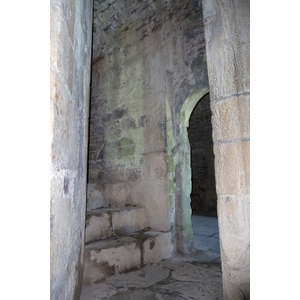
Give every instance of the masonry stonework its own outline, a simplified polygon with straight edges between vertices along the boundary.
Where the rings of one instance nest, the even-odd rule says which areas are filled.
[[[174,240],[178,239],[179,251],[190,250],[192,244],[191,211],[188,199],[183,207],[181,187],[184,183],[181,174],[182,165],[185,164],[185,155],[181,150],[180,125],[179,114],[186,98],[196,89],[208,87],[204,34],[201,3],[197,1],[131,1],[129,5],[126,1],[96,1],[94,5],[91,101],[88,189],[88,209],[107,206],[138,205],[145,207],[149,226],[155,230],[172,231]],[[182,232],[187,232],[187,242],[182,241]],[[187,228],[178,225],[183,218]]]
[[[88,131],[88,114],[91,50],[91,44],[92,0],[84,1],[50,0],[51,13],[50,40],[51,51],[50,70],[51,74],[50,91],[50,151],[51,155],[50,166],[50,229],[51,239],[50,246],[51,264],[50,268],[51,272],[50,277],[51,300],[79,299],[83,270],[84,221],[85,217]]]
[[[250,6],[250,1],[244,0],[213,1],[209,0],[203,0],[203,11],[205,23],[205,32],[212,115],[213,135],[215,159],[216,185],[218,200],[218,219],[220,231],[220,242],[223,278],[224,299],[250,299],[250,76],[250,34],[249,30]]]
[[[82,277],[93,284],[116,272],[123,272],[168,257],[175,252],[187,253],[193,250],[193,233],[191,219],[191,197],[192,189],[191,150],[188,134],[190,117],[200,99],[206,99],[204,110],[211,109],[212,139],[214,158],[209,158],[207,168],[211,167],[214,160],[217,207],[221,252],[224,299],[250,299],[250,222],[249,167],[250,155],[249,10],[249,1],[243,0],[173,0],[119,0],[51,0],[51,30],[50,143],[51,155],[50,168],[51,300],[79,299]],[[206,121],[202,123],[201,132],[206,135]],[[84,256],[89,267],[83,268]],[[204,97],[209,93],[209,101]]]

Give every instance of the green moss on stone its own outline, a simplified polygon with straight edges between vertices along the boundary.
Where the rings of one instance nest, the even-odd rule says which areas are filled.
[[[173,214],[175,210],[175,184],[173,180],[173,179],[175,175],[175,161],[171,150],[175,144],[173,136],[173,130],[171,112],[169,104],[168,99],[166,99],[166,115],[167,127],[166,125],[167,133],[167,162],[168,184],[168,194],[169,210],[170,214]]]
[[[132,155],[135,153],[135,144],[131,139],[127,138],[122,138],[120,141],[119,146],[119,150],[122,157]]]

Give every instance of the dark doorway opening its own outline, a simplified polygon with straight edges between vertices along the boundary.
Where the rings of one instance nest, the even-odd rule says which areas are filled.
[[[191,160],[191,174],[192,188],[191,197],[192,219],[194,248],[204,251],[205,255],[204,257],[210,261],[220,261],[220,256],[219,233],[217,215],[217,200],[215,176],[212,131],[212,126],[211,119],[212,115],[210,107],[210,98],[208,93],[200,99],[192,111],[189,122],[188,133],[190,146]]]
[[[197,103],[190,117],[188,131],[191,153],[191,168],[192,172],[191,177],[192,182],[191,203],[192,213],[210,216],[217,216],[217,199],[215,178],[214,159],[211,116],[210,101],[209,92]]]

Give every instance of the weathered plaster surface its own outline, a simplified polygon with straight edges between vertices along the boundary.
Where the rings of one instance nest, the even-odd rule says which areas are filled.
[[[50,35],[51,47],[50,70],[51,74],[50,91],[50,147],[51,151],[50,170],[50,192],[51,202],[50,206],[51,222],[51,272],[50,276],[51,282],[51,300],[78,299],[80,295],[82,272],[85,211],[86,200],[87,148],[88,129],[90,69],[92,18],[93,4],[91,0],[86,1],[76,0],[51,0],[51,31]]]

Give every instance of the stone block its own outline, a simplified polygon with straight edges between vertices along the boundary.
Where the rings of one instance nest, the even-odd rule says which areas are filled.
[[[51,185],[50,189],[51,195],[51,270],[50,279],[51,299],[79,299],[83,267],[82,265],[84,229],[84,224],[86,197],[87,127],[87,119],[89,94],[90,68],[89,62],[91,45],[92,21],[92,0],[87,0],[84,5],[79,1],[63,1],[51,0],[50,25],[50,56],[51,78],[50,94],[51,120],[50,126],[51,160]]]
[[[111,223],[111,218],[109,213],[107,212],[103,212],[100,214],[95,215],[93,212],[87,212],[86,222],[85,237],[85,242],[89,242],[92,241],[106,238],[111,236],[113,232],[113,229]]]
[[[241,95],[236,97],[221,101],[212,104],[212,123],[214,127],[213,135],[213,139],[215,143],[219,141],[228,141],[232,140],[245,139],[250,137],[250,96]]]
[[[144,130],[144,146],[143,153],[145,154],[149,153],[166,151],[166,134],[165,129],[162,125],[157,127],[150,127],[152,128],[146,127]]]
[[[85,260],[84,282],[90,284],[101,280],[109,276],[123,272],[130,269],[140,267],[141,263],[141,251],[135,238],[126,236],[124,237],[101,241],[89,245],[85,247],[84,262]]]
[[[250,52],[249,15],[249,1],[234,1],[231,5],[235,9],[229,10],[227,2],[221,3],[214,1],[205,1],[203,13],[205,21],[205,29],[208,70],[211,88],[211,99],[217,100],[226,96],[233,95],[237,93],[249,92],[250,88]]]
[[[51,13],[50,17],[51,27],[50,36],[51,40],[50,55],[51,65],[55,70],[59,72],[59,75],[63,78],[63,82],[67,84],[71,94],[72,92],[73,84],[73,80],[74,48],[72,38],[70,34],[69,30],[61,30],[59,24],[63,23],[67,25],[70,25],[63,20],[65,17],[59,7],[54,4],[51,8]]]
[[[117,238],[112,238],[101,241],[95,242],[85,247],[84,259],[85,263],[84,282],[88,284],[98,282],[103,279],[112,275],[124,272],[133,268],[139,268],[142,264],[151,263],[155,263],[170,257],[174,251],[174,247],[171,234],[170,232],[165,232],[150,231],[143,233],[136,233],[129,236],[125,236]]]
[[[133,203],[146,207],[145,208],[147,220],[149,221],[149,225],[152,229],[160,231],[169,231],[170,229],[169,209],[168,204],[167,180],[165,179],[163,180],[145,180],[138,183],[134,182],[131,184],[132,198]],[[145,194],[147,197],[146,199]]]
[[[229,285],[224,287],[230,289],[230,283],[232,283],[244,293],[249,293],[250,271],[250,196],[221,196],[218,200],[218,215],[219,231],[222,260],[222,267],[223,275]]]
[[[152,100],[150,101],[145,101],[143,105],[143,110],[145,122],[146,127],[158,127],[164,124],[166,120],[165,105],[165,100],[168,95],[168,93],[167,92],[163,92],[155,95],[148,95],[148,97]]]
[[[148,263],[155,263],[160,261],[163,259],[169,258],[173,253],[174,251],[174,245],[172,240],[172,236],[170,232],[163,232],[149,231],[145,233],[150,237],[144,242],[143,247],[144,254],[143,257],[143,263],[147,264]]]
[[[86,227],[86,234],[85,243],[89,242],[102,239],[108,238],[114,235],[125,234],[136,232],[142,230],[148,226],[148,224],[145,213],[145,209],[141,207],[126,206],[122,208],[105,208],[87,211]]]
[[[135,153],[135,146],[136,148],[134,141],[128,138],[123,137],[117,144],[118,148],[118,154],[117,152],[118,157],[123,157],[136,154]]]
[[[101,179],[101,183],[109,183],[120,182],[133,181],[140,180],[141,178],[141,172],[139,168],[131,168],[124,166],[116,166],[114,167],[106,168],[102,170],[103,178]]]
[[[113,206],[124,206],[130,198],[130,188],[129,184],[125,182],[121,182],[121,183],[110,184],[106,184],[105,187],[105,199]]]
[[[230,252],[236,251],[236,254],[240,251],[236,244],[240,244],[241,241],[249,242],[250,230],[250,196],[246,195],[236,196],[229,195],[227,196],[220,196],[218,200],[218,208],[219,212],[218,218],[220,237],[222,241],[223,247],[226,243],[226,248]],[[234,258],[236,255],[233,255]]]
[[[55,72],[51,71],[51,79],[55,80],[54,85],[52,92],[53,97],[51,103],[50,109],[51,115],[51,125],[53,125],[52,130],[51,158],[53,163],[58,165],[61,168],[67,168],[70,161],[72,161],[72,154],[70,150],[70,143],[75,143],[71,139],[72,137],[70,133],[73,129],[71,121],[73,114],[75,115],[77,113],[72,106],[70,97],[68,87],[62,83],[58,76]]]
[[[141,230],[147,227],[148,226],[147,217],[146,219],[145,209],[141,207],[134,208],[130,208],[126,207],[126,208],[116,211],[112,213],[112,220],[113,232],[116,234],[121,234],[128,233]]]
[[[151,153],[144,155],[144,162],[143,177],[147,180],[158,179],[162,179],[166,178],[167,167],[166,162],[167,157],[165,152],[158,152],[156,153]]]
[[[101,190],[97,188],[96,189],[97,184],[90,184],[90,182],[87,186],[87,210],[90,210],[102,207],[104,206],[105,202],[103,198],[103,194]]]
[[[215,163],[216,189],[218,196],[225,195],[248,195],[250,191],[250,142],[246,141],[241,141],[243,142],[223,143],[214,145]]]
[[[130,184],[123,182],[111,184],[88,184],[87,201],[87,209],[90,210],[103,207],[122,207],[130,203]]]

